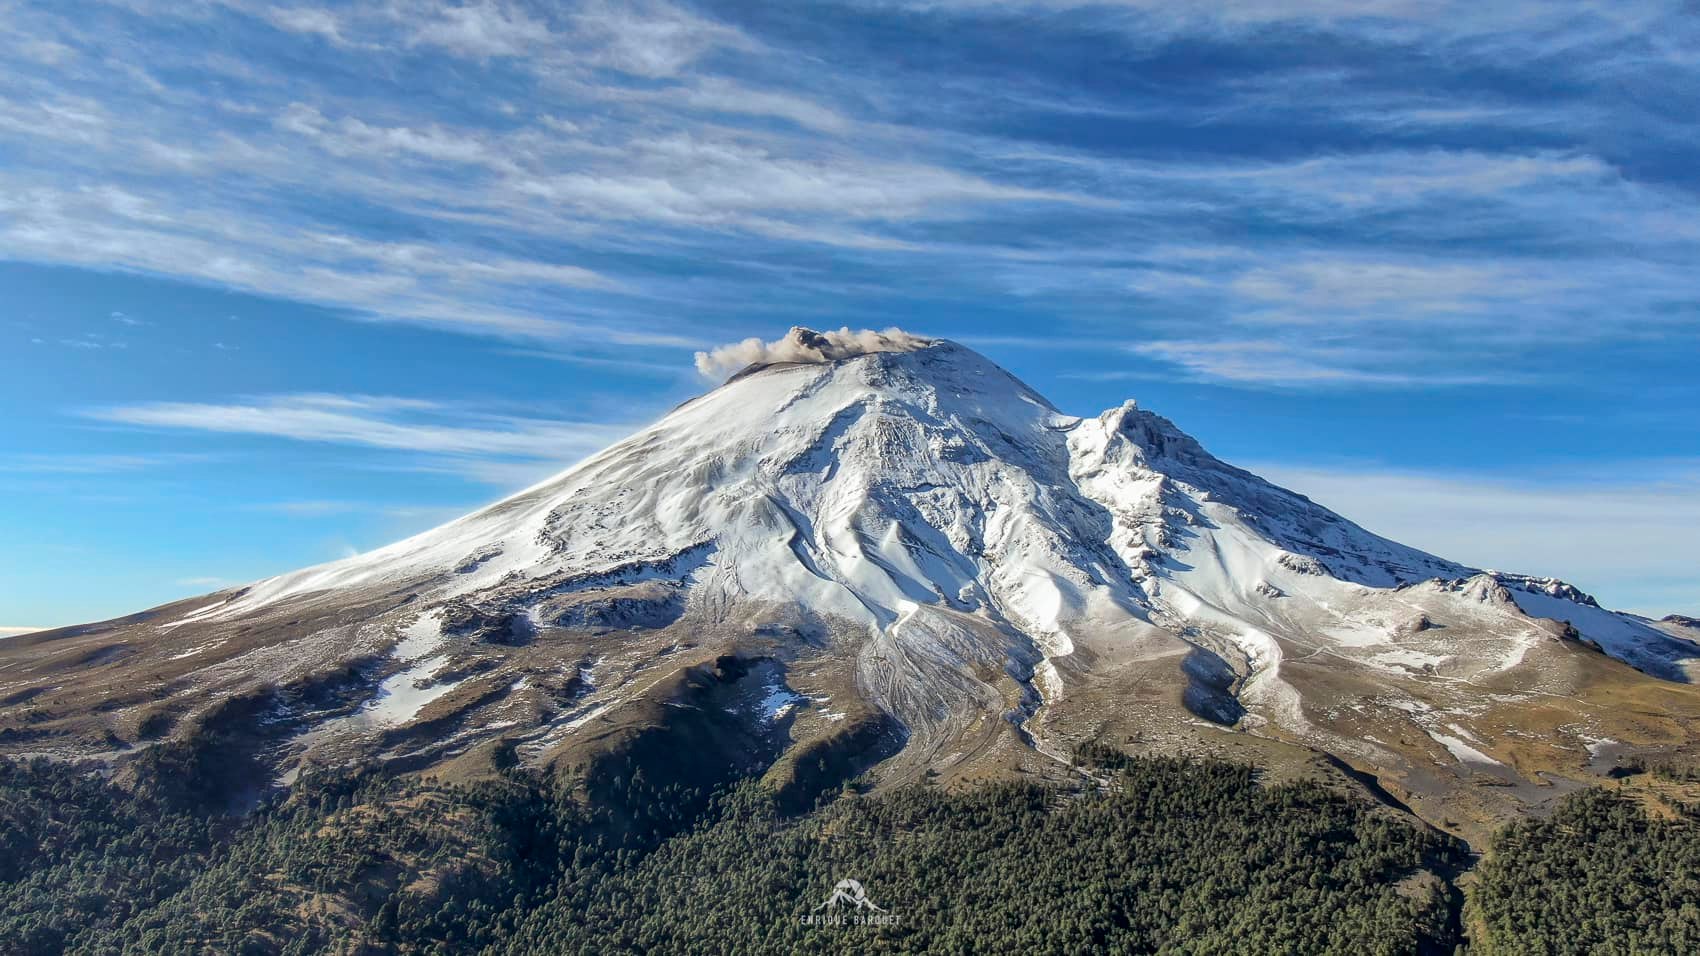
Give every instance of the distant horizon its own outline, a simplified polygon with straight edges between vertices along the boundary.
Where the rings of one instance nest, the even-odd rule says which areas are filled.
[[[1600,10],[1534,3],[1379,5],[1280,2],[1212,8],[1042,0],[838,2],[789,5],[420,0],[379,6],[130,0],[69,6],[30,0],[15,9],[0,51],[0,535],[0,625],[62,626],[109,618],[374,548],[459,516],[600,449],[700,388],[695,354],[791,327],[904,328],[973,346],[1073,414],[1092,415],[1129,397],[1173,420],[1216,456],[1313,498],[1375,533],[1465,564],[1561,578],[1623,611],[1700,615],[1700,379],[1699,217],[1700,22],[1676,0],[1631,0]]]

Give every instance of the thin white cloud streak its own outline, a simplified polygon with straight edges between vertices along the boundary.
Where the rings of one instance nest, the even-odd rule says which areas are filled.
[[[1292,262],[1252,268],[1234,278],[1231,291],[1242,299],[1317,314],[1347,311],[1373,320],[1375,312],[1391,312],[1402,318],[1424,318],[1436,313],[1455,313],[1481,308],[1484,304],[1547,298],[1574,291],[1574,280],[1555,275],[1538,275],[1503,264],[1382,259],[1330,257],[1308,257]]]
[[[1289,163],[1231,169],[1202,170],[1202,174],[1222,184],[1245,184],[1273,189],[1275,196],[1319,199],[1333,207],[1395,207],[1418,202],[1429,196],[1494,197],[1531,186],[1562,188],[1568,185],[1611,182],[1616,171],[1596,157],[1563,153],[1487,154],[1471,151],[1430,150],[1426,151],[1378,151],[1349,156],[1316,158]]]
[[[259,503],[247,506],[247,510],[275,513],[298,517],[321,517],[345,514],[371,507],[353,502],[333,500],[300,500]]]
[[[560,341],[581,340],[626,345],[691,347],[697,340],[662,328],[608,329],[603,322],[565,317],[574,311],[554,300],[562,289],[596,292],[620,292],[619,281],[573,264],[497,256],[451,243],[404,243],[290,228],[260,228],[236,215],[220,215],[216,209],[174,208],[164,195],[156,199],[114,187],[60,189],[30,184],[0,195],[0,257],[102,268],[123,268],[183,277],[225,287],[353,311],[360,316],[436,326],[487,336]],[[507,305],[516,290],[532,293],[530,298]],[[0,171],[0,187],[10,178]]]
[[[590,0],[567,12],[504,0],[405,0],[332,8],[307,4],[279,6],[264,0],[102,0],[103,4],[122,8],[148,17],[206,21],[226,10],[238,11],[287,33],[315,36],[340,45],[386,53],[425,50],[472,61],[513,59],[544,69],[580,60],[641,76],[666,76],[681,70],[706,53],[717,48],[752,50],[756,45],[736,29],[700,17],[674,4],[653,0],[614,3]]]
[[[412,43],[438,47],[450,53],[469,58],[504,57],[516,56],[551,41],[552,35],[546,24],[532,17],[515,5],[484,0],[467,4],[433,4],[431,12],[415,26],[411,36]]]
[[[380,463],[363,466],[370,470],[416,474],[445,475],[490,487],[500,495],[519,491],[537,484],[566,470],[585,458],[584,454],[567,454],[556,457],[546,456],[527,458],[421,456],[409,458],[397,458]],[[445,522],[489,503],[488,496],[480,496],[458,509],[436,509],[430,513]],[[422,509],[404,509],[416,513],[392,515],[399,518],[418,517]]]
[[[1679,340],[1696,332],[1687,307],[1694,295],[1693,282],[1660,264],[1609,255],[1560,263],[1530,255],[1486,259],[1460,254],[1453,258],[1401,251],[1345,252],[1277,247],[1159,247],[1137,253],[1138,264],[1099,267],[1078,283],[1133,293],[1146,309],[1155,303],[1185,316],[1216,316],[1216,323],[1176,322],[1171,329],[1153,328],[1146,340],[1128,346],[1134,353],[1174,365],[1195,380],[1239,385],[1284,387],[1514,385],[1537,380],[1541,373],[1528,359],[1529,349]]]
[[[47,627],[25,626],[0,626],[0,639],[4,639],[28,634],[51,629]]]
[[[1651,615],[1700,612],[1700,574],[1694,573],[1695,542],[1700,540],[1700,466],[1623,463],[1617,476],[1533,481],[1500,476],[1426,473],[1367,467],[1326,467],[1269,463],[1249,465],[1254,472],[1305,495],[1382,535],[1470,565],[1562,578],[1597,596],[1604,604]],[[1684,569],[1687,573],[1673,578],[1673,569]]]
[[[341,20],[330,10],[307,7],[274,7],[265,12],[265,18],[280,29],[293,33],[317,36],[329,42],[340,45],[346,42],[342,34]]]
[[[841,113],[806,98],[783,92],[759,90],[718,78],[711,77],[678,91],[672,90],[662,91],[660,97],[707,111],[784,119],[806,128],[829,134],[841,134],[851,131],[854,123]]]
[[[1638,217],[1692,202],[1682,195],[1627,183],[1619,170],[1599,158],[1579,152],[1546,150],[1486,152],[1466,149],[1367,148],[1350,153],[1277,161],[1254,159],[1175,161],[1111,158],[1085,153],[1024,146],[995,153],[1003,162],[1055,173],[1067,171],[1079,190],[1126,201],[1139,196],[1170,196],[1175,214],[1252,209],[1294,224],[1352,222],[1367,215],[1412,214],[1418,226],[1441,214],[1456,215],[1462,202],[1486,203],[1497,214],[1537,222],[1567,238],[1598,238],[1601,227],[1615,224],[1611,235],[1646,239],[1625,227]]]
[[[1401,371],[1387,368],[1390,360],[1412,365],[1411,355],[1391,357],[1384,351],[1355,347],[1332,347],[1265,339],[1237,339],[1206,341],[1164,340],[1133,344],[1129,349],[1140,355],[1174,364],[1196,380],[1252,386],[1296,388],[1317,387],[1444,387],[1515,383],[1516,377],[1505,372],[1469,374]],[[1102,377],[1117,378],[1113,372]]]
[[[365,11],[363,38],[380,45],[398,26],[406,30],[407,45],[429,47],[465,59],[518,58],[527,66],[543,73],[571,68],[576,63],[585,63],[645,78],[672,77],[715,49],[754,50],[757,44],[737,30],[659,0],[627,0],[613,3],[591,0],[564,14],[527,9],[505,0],[476,0],[468,3],[430,1],[394,4]]]
[[[14,454],[0,461],[0,473],[52,474],[67,475],[102,475],[130,472],[184,464],[200,464],[209,460],[209,456],[188,454]]]
[[[564,364],[613,369],[631,374],[678,379],[682,378],[682,366],[676,363],[610,357],[550,350],[528,349],[504,349],[502,354]]]
[[[224,578],[211,576],[197,576],[178,579],[175,583],[179,586],[201,588],[216,588],[225,586],[234,582]]]
[[[649,0],[596,1],[585,4],[574,18],[575,33],[584,45],[583,53],[593,63],[639,76],[660,78],[677,74],[713,49],[731,49],[750,54],[759,46],[739,30],[695,15],[675,5]]]
[[[481,138],[449,131],[434,122],[417,128],[408,126],[376,126],[349,115],[333,122],[315,107],[297,102],[289,105],[275,120],[278,129],[307,138],[339,158],[402,155],[450,163],[511,168],[506,160]]]
[[[627,429],[607,425],[505,416],[477,415],[465,409],[440,403],[381,396],[299,394],[263,397],[232,403],[157,402],[96,409],[85,412],[87,417],[104,422],[154,428],[272,437],[303,441],[447,455],[546,458],[572,457],[594,451],[626,434]],[[478,424],[454,424],[440,420],[445,419]]]
[[[563,471],[582,456],[566,456],[558,458],[533,461],[473,460],[448,468],[426,464],[416,466],[410,470],[449,471],[460,476],[504,491],[516,491],[533,486]]]
[[[1130,43],[1157,44],[1181,35],[1239,35],[1283,26],[1353,37],[1379,43],[1407,44],[1435,49],[1437,53],[1456,55],[1460,49],[1519,50],[1531,55],[1548,55],[1611,47],[1657,34],[1662,28],[1677,36],[1689,35],[1688,12],[1680,0],[1626,0],[1611,4],[1555,4],[1529,0],[1511,0],[1487,5],[1461,0],[1223,0],[1200,4],[1179,4],[1166,0],[869,0],[870,5],[931,9],[1030,14],[1034,11],[1122,10],[1139,16],[1119,25]],[[1689,54],[1665,44],[1653,47],[1664,58],[1680,61]]]
[[[780,154],[768,143],[691,134],[633,138],[621,144],[617,166],[596,172],[575,171],[517,177],[503,185],[521,197],[594,218],[734,229],[792,238],[817,215],[864,222],[950,217],[950,210],[985,203],[1044,202],[1088,205],[1097,201],[1078,194],[1004,184],[937,166],[861,157],[820,157]]]
[[[409,521],[424,518],[447,521],[466,513],[469,508],[388,504],[354,500],[326,499],[306,499],[263,502],[242,506],[243,510],[307,518],[332,517],[362,513]],[[461,462],[461,468],[454,473],[466,475],[469,463]]]
[[[374,241],[344,235],[312,234],[308,240],[328,249],[327,258],[335,261],[362,260],[387,267],[397,273],[448,278],[461,281],[492,283],[531,282],[563,287],[593,289],[616,289],[619,285],[609,278],[589,269],[571,265],[500,257],[479,258],[473,255],[459,254],[444,246],[419,243]]]

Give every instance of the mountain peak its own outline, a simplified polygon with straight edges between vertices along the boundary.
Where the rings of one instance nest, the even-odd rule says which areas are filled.
[[[1156,468],[1155,463],[1164,460],[1172,460],[1191,466],[1222,466],[1221,462],[1205,450],[1202,445],[1167,418],[1140,407],[1134,399],[1128,399],[1121,404],[1102,413],[1099,418],[1106,433],[1117,436],[1129,442],[1134,453],[1134,462],[1142,466]]]
[[[891,352],[912,352],[939,344],[941,340],[916,335],[895,327],[882,330],[852,330],[848,326],[823,332],[795,325],[781,338],[769,341],[753,337],[696,354],[695,361],[700,374],[712,379],[721,379],[731,372],[734,379],[767,366],[786,364],[828,364],[869,354]]]

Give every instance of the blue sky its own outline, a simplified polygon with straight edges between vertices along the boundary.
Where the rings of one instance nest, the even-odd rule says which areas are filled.
[[[840,3],[543,3],[400,0],[352,6],[254,0],[93,0],[80,4],[0,2],[9,28],[0,41],[0,622],[13,628],[93,620],[372,547],[454,516],[591,452],[699,389],[693,351],[798,325],[908,328],[973,344],[1079,415],[1137,397],[1230,459],[1304,491],[1373,529],[1465,562],[1565,577],[1620,608],[1700,612],[1700,279],[1700,21],[1675,0],[1582,3],[1275,0],[1252,3],[847,0]]]

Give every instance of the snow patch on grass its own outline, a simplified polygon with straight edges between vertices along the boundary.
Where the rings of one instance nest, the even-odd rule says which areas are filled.
[[[760,702],[761,711],[767,720],[779,720],[805,701],[805,698],[786,687],[782,683],[775,681],[763,687],[764,695]]]
[[[1478,750],[1459,738],[1428,729],[1427,733],[1431,738],[1445,747],[1458,761],[1500,767],[1504,765]],[[1449,725],[1449,729],[1459,730],[1455,725]]]
[[[397,644],[392,653],[395,658],[406,661],[418,660],[429,655],[439,647],[443,640],[441,610],[437,609],[423,613],[401,630],[404,639]]]
[[[377,695],[356,717],[364,722],[385,726],[399,726],[411,720],[428,704],[452,691],[463,682],[455,681],[433,683],[432,679],[447,663],[447,657],[436,657],[419,663],[387,678],[380,685]]]

